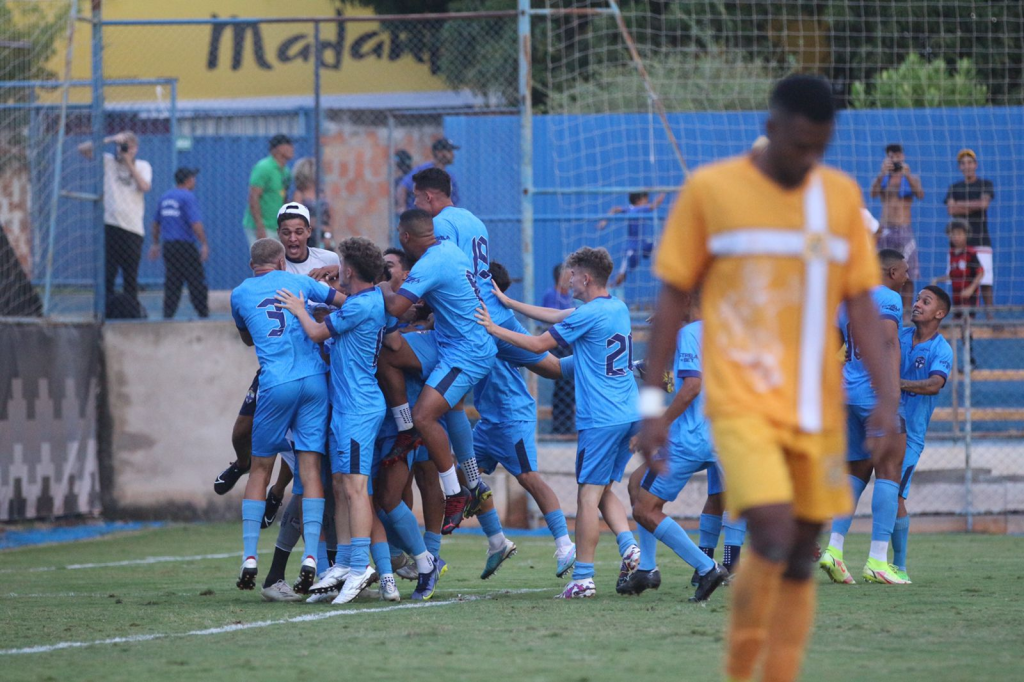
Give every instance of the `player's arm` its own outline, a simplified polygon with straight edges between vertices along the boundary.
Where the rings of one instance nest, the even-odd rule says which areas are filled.
[[[509,297],[496,286],[498,285],[493,285],[493,292],[500,302],[508,308],[522,314],[535,320],[549,324],[556,324],[562,321],[575,311],[571,308],[562,310],[527,304],[516,300]]]
[[[476,321],[481,325],[494,337],[521,348],[534,353],[541,353],[552,350],[559,344],[549,330],[538,336],[520,333],[505,329],[494,323],[487,310],[486,305],[482,304],[476,310]]]
[[[609,221],[606,218],[597,223],[597,230],[603,230],[607,225]],[[609,211],[609,215],[616,215],[622,213],[623,209],[620,207],[614,207]]]
[[[902,391],[919,395],[937,395],[944,386],[946,382],[946,378],[939,374],[934,374],[923,380],[901,380],[900,387]]]
[[[667,195],[665,192],[661,192],[652,202],[651,205],[652,209],[657,209],[661,206],[665,199]]]
[[[278,289],[275,296],[280,302],[279,306],[291,312],[299,321],[305,333],[315,342],[319,343],[328,339],[331,334],[326,324],[316,322],[309,314],[306,308],[305,299],[301,290],[297,297],[286,289]]]
[[[253,219],[257,238],[265,238],[267,234],[260,208],[260,202],[262,195],[264,189],[260,186],[250,184],[248,196],[248,206]]]
[[[702,388],[702,379],[700,375],[691,375],[685,377],[678,391],[664,413],[662,418],[668,426],[687,410],[699,394]]]
[[[383,295],[386,312],[390,315],[401,320],[409,312],[415,302],[406,291],[403,295],[404,287],[397,293],[392,291],[390,283],[386,282],[382,282],[377,285]]]
[[[846,300],[848,314],[852,327],[857,330],[858,343],[861,349],[861,358],[868,371],[877,396],[877,407],[873,417],[877,416],[874,428],[886,434],[895,434],[895,417],[899,402],[898,374],[898,338],[896,344],[896,359],[894,363],[889,345],[890,331],[882,327],[883,323],[878,314],[878,309],[869,290],[866,290]]]

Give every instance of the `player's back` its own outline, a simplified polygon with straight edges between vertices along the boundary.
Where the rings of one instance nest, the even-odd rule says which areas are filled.
[[[372,287],[347,298],[340,309],[330,314],[325,320],[326,326],[336,340],[331,351],[331,376],[332,404],[335,410],[343,414],[360,414],[367,415],[385,410],[386,404],[376,378],[377,360],[384,336],[387,322],[383,296],[379,288]]]
[[[913,340],[915,331],[915,327],[907,327],[900,330],[902,358],[901,365],[901,379],[911,381],[923,381],[937,374],[947,380],[952,368],[953,355],[951,346],[940,333],[927,341],[914,345]],[[938,402],[938,394],[926,395],[904,392],[900,395],[906,421],[908,442],[923,446],[926,432],[933,412]]]
[[[479,412],[481,421],[495,424],[519,421],[536,421],[536,404],[521,373],[519,368],[505,361],[497,360],[491,372],[478,382],[474,387],[474,406]]]
[[[670,442],[688,452],[702,454],[711,444],[710,427],[704,413],[705,396],[703,389],[681,415],[671,424],[669,437]],[[702,372],[701,365],[703,326],[702,321],[696,321],[682,327],[677,336],[676,360],[674,364],[674,395],[678,394],[686,377],[700,377]]]
[[[623,208],[623,213],[629,216],[627,220],[627,237],[634,239],[642,237],[653,237],[653,215],[654,209],[652,205],[648,204],[637,205],[629,204]]]
[[[472,270],[476,277],[480,294],[495,322],[501,324],[514,314],[503,306],[494,294],[490,270],[490,244],[489,235],[486,225],[471,212],[465,209],[449,206],[442,210],[434,219],[435,235],[438,240],[447,240],[457,245],[470,261]]]
[[[247,330],[253,340],[260,365],[260,387],[265,388],[313,375],[325,373],[328,369],[320,356],[318,346],[306,334],[297,320],[288,312],[277,307],[276,291],[285,288],[296,295],[300,292],[319,301],[328,297],[322,293],[316,293],[313,289],[327,288],[306,277],[282,271],[272,271],[265,274],[248,278],[231,292],[232,315],[238,328]]]
[[[861,352],[855,332],[850,322],[845,304],[839,307],[838,322],[846,347],[843,370],[843,378],[848,404],[857,406],[872,407],[875,403],[875,395],[869,372],[861,357]],[[902,295],[880,284],[871,291],[872,298],[882,320],[894,323],[899,327],[902,323]]]
[[[336,252],[324,249],[313,247],[308,247],[308,253],[306,259],[300,262],[296,262],[286,259],[286,268],[287,272],[299,275],[307,275],[313,270],[323,267],[332,266],[336,267],[340,266],[340,258]]]
[[[575,361],[575,379],[578,429],[612,426],[637,421],[637,386],[632,374],[633,358],[633,342],[629,309],[620,299],[610,296],[596,298],[580,306],[566,319],[552,327],[549,331],[562,345],[572,345]]]

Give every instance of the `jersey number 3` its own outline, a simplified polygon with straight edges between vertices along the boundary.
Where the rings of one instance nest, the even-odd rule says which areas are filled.
[[[286,316],[284,311],[277,308],[276,306],[279,302],[274,298],[268,298],[262,300],[257,306],[258,309],[268,309],[264,312],[268,318],[276,322],[279,326],[269,331],[267,337],[279,337],[283,335],[286,324]]]

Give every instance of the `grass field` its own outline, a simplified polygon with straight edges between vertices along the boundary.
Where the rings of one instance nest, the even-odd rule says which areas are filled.
[[[446,541],[443,553],[451,567],[431,602],[388,605],[373,600],[345,607],[263,603],[257,593],[242,593],[234,588],[240,542],[238,524],[172,526],[69,544],[36,547],[0,552],[0,680],[279,680],[306,679],[397,680],[427,675],[438,680],[547,680],[566,682],[609,680],[718,680],[728,588],[718,591],[707,607],[688,603],[690,570],[664,547],[659,550],[664,586],[635,599],[613,593],[618,561],[613,537],[603,537],[597,564],[599,597],[569,604],[551,599],[563,583],[553,575],[552,545],[547,538],[515,537],[520,550],[491,581],[479,581],[486,541],[473,534]],[[821,585],[818,624],[803,679],[922,682],[1019,679],[1024,630],[1024,539],[1003,536],[923,535],[911,537],[911,587]],[[853,536],[846,552],[858,575],[868,538]],[[267,567],[276,531],[264,532],[261,553]],[[400,580],[403,596],[410,594],[413,584]],[[152,556],[171,560],[139,563]]]

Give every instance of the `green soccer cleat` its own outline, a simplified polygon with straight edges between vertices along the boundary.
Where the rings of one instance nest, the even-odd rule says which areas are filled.
[[[826,550],[821,556],[819,560],[819,566],[829,577],[832,582],[840,584],[857,584],[848,570],[843,560],[843,552],[830,546]]]
[[[862,572],[862,576],[865,581],[878,584],[887,584],[900,585],[907,584],[909,582],[899,577],[889,564],[884,561],[869,558]]]
[[[486,580],[492,576],[504,562],[507,559],[517,553],[517,546],[506,538],[504,545],[495,552],[489,552],[486,561],[485,567],[480,577],[482,580]]]
[[[913,584],[909,577],[906,571],[897,567],[893,564],[889,565],[890,570],[894,573],[907,584]]]

